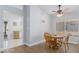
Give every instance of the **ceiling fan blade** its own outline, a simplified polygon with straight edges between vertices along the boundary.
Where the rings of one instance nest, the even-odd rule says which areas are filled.
[[[64,8],[66,9],[62,10],[63,14],[67,15],[72,13],[69,8]]]
[[[54,12],[58,12],[56,11],[51,11]]]
[[[64,15],[68,15],[72,14],[72,12],[63,12]]]
[[[69,11],[69,8],[67,8],[62,11],[65,12]]]
[[[55,15],[57,12],[55,10],[54,12],[50,12],[47,14],[51,15]]]

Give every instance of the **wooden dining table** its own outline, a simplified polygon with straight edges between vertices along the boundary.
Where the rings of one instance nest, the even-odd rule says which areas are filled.
[[[54,35],[53,37],[54,41],[54,45],[53,48],[58,48],[59,47],[58,44],[57,40],[60,39],[61,41],[64,37],[65,36],[58,35]]]

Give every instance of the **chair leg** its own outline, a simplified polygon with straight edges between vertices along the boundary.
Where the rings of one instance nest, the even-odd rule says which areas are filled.
[[[49,44],[47,43],[45,43],[45,48],[50,48]]]
[[[67,42],[67,47],[69,51],[69,44]]]
[[[47,48],[47,43],[45,43],[45,48]]]
[[[65,53],[66,51],[66,44],[64,44],[65,48]]]
[[[63,45],[65,46],[65,51],[66,53],[68,49],[69,51],[69,44],[67,43]]]

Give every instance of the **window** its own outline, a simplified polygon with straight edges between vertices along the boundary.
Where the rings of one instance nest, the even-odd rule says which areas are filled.
[[[59,32],[65,32],[63,31],[70,32],[78,32],[79,30],[79,25],[78,21],[68,21],[70,22],[66,21],[68,22],[57,22],[56,25],[56,31]]]

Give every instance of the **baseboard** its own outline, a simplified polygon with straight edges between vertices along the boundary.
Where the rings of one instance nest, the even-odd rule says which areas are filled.
[[[23,44],[30,47],[30,44],[26,43]]]
[[[46,40],[42,40],[31,44],[27,44],[26,42],[26,45],[30,47],[36,45],[44,42]]]

